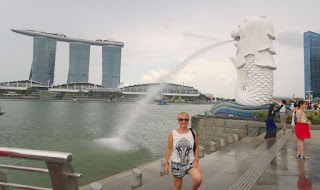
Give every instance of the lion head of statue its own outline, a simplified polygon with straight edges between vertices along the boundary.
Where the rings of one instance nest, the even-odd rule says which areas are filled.
[[[261,17],[254,16],[246,18],[235,30],[234,29],[231,33],[232,38],[236,41],[235,46],[237,47],[236,58],[231,58],[232,61],[237,69],[242,67],[248,60],[248,55],[254,55],[254,63],[259,66],[268,67],[275,70],[277,68],[274,61],[273,57],[276,53],[273,46],[273,41],[275,38],[273,27],[270,21],[268,21],[266,17]]]

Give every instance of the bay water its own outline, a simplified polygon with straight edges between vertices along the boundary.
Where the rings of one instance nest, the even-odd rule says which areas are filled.
[[[26,100],[16,101],[12,100],[0,100],[0,105],[5,114],[0,117],[0,146],[5,147],[24,148],[31,149],[55,151],[69,152],[73,154],[73,159],[72,164],[76,173],[82,173],[82,177],[78,181],[80,185],[84,185],[150,162],[164,157],[169,134],[171,130],[178,128],[176,115],[183,110],[191,115],[202,114],[206,110],[210,110],[213,105],[174,104],[160,106],[154,103],[150,103],[146,106],[135,120],[131,123],[129,128],[123,128],[129,116],[136,111],[137,103],[119,103],[85,102],[34,101]],[[50,187],[50,180],[48,174],[40,174],[0,169],[7,174],[9,182],[46,187]],[[44,162],[0,157],[0,164],[12,164],[24,166],[46,168]],[[119,130],[123,135],[119,136]]]

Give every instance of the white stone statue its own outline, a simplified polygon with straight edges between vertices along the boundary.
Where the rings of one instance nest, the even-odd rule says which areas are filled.
[[[235,98],[236,102],[243,105],[250,105],[255,106],[269,104],[271,98],[273,94],[274,80],[273,71],[277,69],[273,57],[276,53],[273,46],[273,41],[275,37],[272,24],[264,17],[248,17],[233,31],[231,33],[232,38],[236,39],[235,46],[237,47],[236,58],[231,58],[231,59],[237,71],[237,80]]]

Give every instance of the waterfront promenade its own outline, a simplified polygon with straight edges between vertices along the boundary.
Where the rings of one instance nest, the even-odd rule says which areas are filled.
[[[200,189],[257,189],[261,190],[266,189],[320,189],[320,130],[312,130],[311,133],[312,138],[305,142],[306,152],[311,158],[308,160],[301,160],[296,158],[296,137],[294,133],[289,133],[285,135],[278,134],[276,139],[265,141],[263,138],[263,134],[257,137],[246,137],[238,142],[223,148],[200,159],[200,165],[203,176],[203,182]],[[144,190],[155,189],[173,189],[173,184],[172,175],[160,177],[160,161],[156,161],[138,168],[142,171],[142,185],[139,189]],[[103,185],[103,189],[131,189],[130,183],[131,179],[131,170],[119,174],[99,181]],[[182,189],[190,189],[192,181],[189,175],[184,180]],[[82,190],[88,190],[91,188],[87,185],[80,188]]]

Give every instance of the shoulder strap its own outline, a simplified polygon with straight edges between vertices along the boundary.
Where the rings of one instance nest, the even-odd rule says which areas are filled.
[[[192,128],[189,128],[193,136],[193,137],[195,141],[195,137],[194,132]]]
[[[193,150],[195,154],[195,136],[194,132],[192,128],[190,128],[190,130],[193,136],[194,140],[194,143]]]

